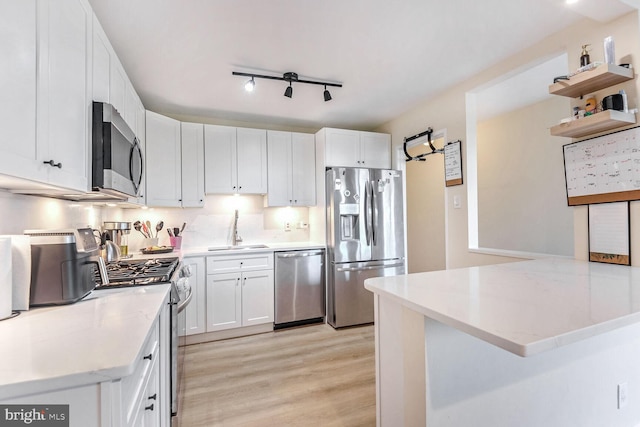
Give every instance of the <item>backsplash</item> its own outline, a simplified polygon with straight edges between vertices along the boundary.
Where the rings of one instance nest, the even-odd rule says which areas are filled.
[[[123,221],[150,220],[155,234],[155,226],[160,220],[164,221],[164,228],[159,234],[159,245],[169,245],[168,227],[182,227],[183,222],[187,224],[183,233],[182,248],[198,248],[210,246],[222,246],[230,244],[235,209],[239,210],[238,231],[243,240],[242,244],[294,242],[308,241],[310,233],[308,207],[289,207],[275,208],[263,207],[263,196],[206,196],[204,208],[143,208],[125,209],[116,206],[92,205],[42,197],[18,195],[0,189],[0,211],[4,220],[0,224],[0,234],[21,234],[27,229],[57,229],[89,227],[99,229],[104,221]],[[132,229],[128,245],[136,252],[142,247],[143,235]],[[284,231],[286,221],[292,226],[290,231]],[[308,228],[298,228],[301,223],[306,224]]]
[[[106,208],[105,219],[110,220],[120,220],[132,222],[150,220],[155,234],[155,226],[160,220],[164,221],[164,228],[159,234],[159,245],[169,245],[169,237],[165,228],[181,227],[183,223],[187,224],[183,233],[182,249],[199,248],[211,246],[222,246],[231,244],[231,233],[233,225],[235,208],[239,210],[238,233],[243,240],[242,244],[309,241],[309,222],[308,207],[294,207],[271,208],[263,206],[263,196],[252,195],[232,196],[215,195],[205,197],[205,208],[160,208],[138,209],[118,209]],[[132,230],[129,241],[130,247],[134,250],[141,249],[143,236],[139,232]],[[286,221],[292,226],[290,231],[284,231]],[[297,228],[300,223],[307,224],[307,228]],[[111,213],[115,218],[108,218]]]
[[[0,224],[0,234],[22,234],[27,229],[50,229],[83,228],[87,227],[98,228],[103,221],[103,208],[85,204],[35,196],[17,195],[0,189],[0,210],[3,220]]]

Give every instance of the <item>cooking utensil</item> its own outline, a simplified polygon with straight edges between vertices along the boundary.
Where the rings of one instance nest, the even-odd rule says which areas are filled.
[[[142,228],[146,236],[146,238],[151,238],[151,234],[150,229],[147,225],[146,222],[144,223],[142,223]]]
[[[142,223],[139,221],[135,221],[133,225],[134,225],[134,229],[141,233],[143,236],[143,237],[147,238],[148,236],[144,234],[143,230],[142,229]]]
[[[144,224],[146,225],[146,229],[148,233],[150,238],[152,238],[153,237],[151,233],[152,228],[151,226],[151,222],[148,220],[146,220]]]
[[[180,230],[180,233],[181,235],[184,230],[186,226],[186,222],[184,222]]]
[[[163,229],[164,223],[163,221],[159,221],[156,226],[156,238],[158,237],[158,233]]]
[[[176,237],[180,235],[180,229],[178,227],[174,227],[173,230],[174,237]]]
[[[170,237],[175,237],[172,230],[170,229],[172,228],[167,228],[167,231]]]

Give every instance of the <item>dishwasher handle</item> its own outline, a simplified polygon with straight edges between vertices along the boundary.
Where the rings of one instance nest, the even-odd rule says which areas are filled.
[[[283,258],[306,257],[320,255],[321,255],[325,254],[324,253],[323,249],[318,251],[306,251],[296,252],[278,253],[277,252],[276,257]]]

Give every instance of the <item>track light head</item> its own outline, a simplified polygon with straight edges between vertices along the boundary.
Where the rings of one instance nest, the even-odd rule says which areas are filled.
[[[290,85],[286,88],[284,95],[285,97],[292,98],[293,90],[290,81]]]
[[[331,100],[332,98],[330,93],[327,89],[326,85],[325,84],[324,97],[324,101],[326,102]]]
[[[255,81],[253,76],[249,81],[246,82],[244,87],[247,92],[251,92],[254,90],[255,86]]]

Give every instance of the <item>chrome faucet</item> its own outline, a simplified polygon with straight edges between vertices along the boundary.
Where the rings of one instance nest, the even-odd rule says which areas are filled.
[[[232,246],[237,246],[240,242],[241,244],[243,240],[238,234],[238,230],[237,226],[239,217],[238,210],[235,210],[235,214],[232,233]]]

